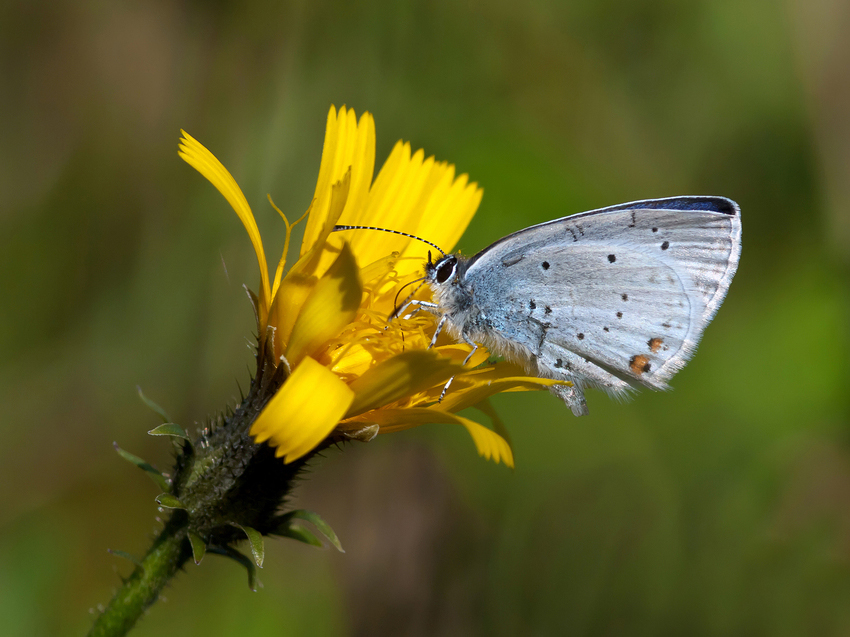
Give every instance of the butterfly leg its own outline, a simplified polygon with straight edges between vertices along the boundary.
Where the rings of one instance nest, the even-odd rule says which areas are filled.
[[[574,384],[573,386],[557,385],[550,387],[550,392],[554,395],[562,399],[567,405],[575,416],[581,416],[588,415],[589,412],[583,390]]]
[[[403,313],[411,306],[415,308],[407,315],[401,318],[407,319],[411,318],[423,309],[436,313],[438,306],[436,303],[418,300],[411,300],[400,307],[391,314],[390,318],[401,317]]]
[[[576,416],[588,415],[588,409],[584,395],[584,388],[589,385],[600,388],[615,396],[625,396],[630,389],[629,384],[601,367],[573,352],[556,344],[547,342],[537,360],[538,374],[542,377],[571,381],[574,386],[558,385],[550,387],[550,392],[562,399]]]
[[[430,349],[434,347],[444,325],[448,319],[448,315],[443,314],[438,323],[433,336],[429,344],[427,349]]]
[[[395,318],[400,317],[410,306],[414,306],[414,308],[408,315],[401,317],[407,320],[411,318],[424,309],[436,314],[437,312],[437,304],[431,302],[416,300],[411,300],[404,304],[393,312],[387,319],[387,325],[384,326],[384,331],[389,330],[389,323]]]
[[[471,340],[465,333],[462,333],[462,337],[467,344],[471,345],[472,349],[463,361],[462,366],[465,366],[478,349],[479,345]],[[452,376],[445,385],[437,402],[440,403],[444,398],[455,377],[456,376]]]

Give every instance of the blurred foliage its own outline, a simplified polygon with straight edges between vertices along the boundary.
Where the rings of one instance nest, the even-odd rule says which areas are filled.
[[[848,270],[850,259],[850,4],[833,2],[619,0],[450,2],[73,2],[34,3],[12,0],[0,7],[0,272],[0,427],[0,611],[6,635],[81,634],[130,566],[105,549],[142,553],[154,524],[156,487],[114,454],[111,442],[166,468],[169,443],[145,435],[158,422],[136,398],[137,384],[187,429],[235,398],[248,379],[252,315],[241,285],[258,283],[250,242],[225,200],[176,156],[181,126],[208,146],[234,174],[252,204],[271,254],[283,244],[283,229],[265,194],[295,218],[309,205],[319,165],[325,116],[330,103],[375,113],[379,164],[399,137],[453,163],[485,187],[484,202],[461,246],[469,254],[507,233],[557,216],[639,198],[683,194],[721,194],[737,199],[743,210],[744,250],[738,275],[697,356],[664,395],[643,392],[627,405],[590,394],[591,417],[577,421],[555,399],[543,394],[501,395],[494,403],[513,434],[517,471],[480,461],[462,432],[435,426],[330,453],[298,493],[296,504],[318,511],[338,533],[348,553],[322,552],[285,540],[267,543],[262,592],[251,594],[237,566],[212,556],[180,578],[137,629],[136,635],[437,634],[695,634],[837,635],[850,633],[850,325]]]

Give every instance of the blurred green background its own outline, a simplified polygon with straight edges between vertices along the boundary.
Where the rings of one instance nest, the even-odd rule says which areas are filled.
[[[348,552],[320,551],[285,540],[270,542],[259,594],[248,592],[244,570],[213,556],[179,576],[133,635],[631,635],[845,635],[850,633],[850,286],[850,4],[828,0],[617,0],[454,2],[72,2],[36,3],[12,0],[0,6],[0,427],[0,611],[4,636],[83,634],[93,607],[106,601],[131,566],[106,552],[107,547],[142,554],[156,526],[155,485],[112,451],[113,441],[165,468],[169,445],[145,434],[158,420],[135,397],[138,384],[187,428],[233,401],[250,376],[253,318],[241,285],[257,286],[256,262],[242,226],[219,194],[176,156],[181,126],[208,146],[233,173],[254,208],[270,254],[283,246],[282,224],[264,199],[267,192],[292,219],[305,210],[313,193],[329,104],[375,113],[379,166],[399,137],[455,164],[485,188],[483,203],[460,247],[471,254],[510,231],[567,214],[635,199],[682,194],[724,194],[741,203],[745,245],[737,278],[694,359],[664,395],[644,391],[626,405],[589,393],[590,417],[580,420],[544,392],[499,396],[494,402],[513,434],[516,471],[480,460],[464,431],[438,425],[329,453],[295,495],[297,504],[320,512],[339,534]]]

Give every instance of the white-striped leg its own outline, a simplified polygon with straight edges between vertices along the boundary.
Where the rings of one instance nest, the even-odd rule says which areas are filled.
[[[464,333],[462,333],[462,337],[466,343],[472,346],[472,349],[465,358],[462,364],[465,367],[468,362],[476,352],[479,346],[478,344],[470,340],[468,336]],[[453,375],[447,382],[444,387],[438,400],[438,404],[443,400],[455,377]]]
[[[415,306],[415,308],[409,315],[402,317],[405,319],[409,319],[423,309],[430,311],[436,314],[437,304],[432,302],[417,300],[411,300],[401,306],[391,314],[390,318],[401,317],[402,315],[408,307]]]
[[[433,348],[442,329],[448,318],[448,315],[444,314],[441,317],[435,330],[435,332],[427,349]]]
[[[416,300],[411,300],[400,307],[390,315],[383,329],[385,331],[389,329],[389,324],[394,318],[399,317],[406,309],[412,305],[416,307],[407,316],[401,317],[406,320],[410,319],[423,309],[436,313],[437,304],[431,302]]]

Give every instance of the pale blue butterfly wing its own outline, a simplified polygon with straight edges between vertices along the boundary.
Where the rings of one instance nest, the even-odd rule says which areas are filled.
[[[667,389],[667,381],[690,359],[704,330],[724,298],[737,267],[741,246],[740,210],[733,201],[718,197],[678,197],[629,203],[588,212],[534,226],[505,237],[465,262],[461,257],[451,278],[439,283],[435,276],[442,260],[433,268],[430,282],[439,309],[453,333],[524,364],[531,374],[573,381],[574,387],[559,386],[553,389],[578,416],[587,412],[582,389],[585,385],[597,386],[617,395],[627,392],[634,382],[656,389]]]

